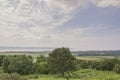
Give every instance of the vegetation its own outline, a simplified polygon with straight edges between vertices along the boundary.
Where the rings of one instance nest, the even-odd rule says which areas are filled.
[[[3,70],[8,73],[14,73],[15,72],[23,75],[24,74],[29,74],[33,73],[35,68],[32,60],[31,57],[23,55],[18,55],[20,56],[6,56],[3,60]]]
[[[77,56],[120,56],[120,50],[115,50],[117,51],[78,51],[72,53],[79,55]]]
[[[113,70],[117,73],[120,74],[120,64],[115,64],[115,66]]]
[[[19,75],[15,73],[11,73],[13,74],[1,74],[0,76],[0,80],[28,80],[24,78],[23,78]]]
[[[37,63],[36,72],[36,73],[43,74],[49,74],[49,72],[48,63],[46,62],[39,62],[41,63]]]
[[[63,77],[64,75],[65,74],[63,73],[68,72],[69,75],[69,71],[71,71],[75,69],[75,60],[76,60],[74,56],[73,57],[69,49],[67,48],[58,48],[54,50],[49,54],[48,62],[51,72],[60,73]]]
[[[106,57],[102,58],[98,57],[88,57],[91,58],[91,59],[87,59],[89,58],[87,57],[80,58],[82,57],[77,56],[77,58],[73,56],[71,51],[67,48],[63,48],[58,48],[49,53],[49,55],[47,56],[42,55],[35,57],[36,56],[24,55],[0,55],[0,76],[0,80],[37,80],[74,80],[119,80],[120,78],[120,60],[118,57],[110,58]],[[28,79],[25,79],[26,78]]]
[[[38,56],[36,62],[38,63],[47,61],[46,60],[46,59],[43,55],[39,55],[41,56]]]
[[[3,60],[3,59],[5,56],[4,55],[0,55],[0,66],[2,66]]]
[[[120,75],[115,73],[111,71],[101,71],[89,69],[81,69],[76,71],[72,73],[71,74],[72,77],[68,80],[118,80],[120,79]],[[61,77],[58,75],[38,75],[37,79],[36,77],[35,79],[36,75],[29,75],[25,77],[29,78],[27,79],[34,80],[67,80],[66,78],[62,77]],[[65,77],[67,77],[67,74],[65,74]]]

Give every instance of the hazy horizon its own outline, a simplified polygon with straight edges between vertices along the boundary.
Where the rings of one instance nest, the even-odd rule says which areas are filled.
[[[120,0],[0,0],[0,46],[21,47],[50,47],[54,48],[65,47],[71,48],[74,50],[120,50]]]
[[[24,51],[33,52],[31,51],[36,52],[49,51],[51,51],[55,49],[56,48],[60,48],[58,47],[45,47],[31,46],[23,46],[25,47],[19,46],[0,46],[0,52],[5,52],[9,51],[7,52],[11,51],[9,52],[14,51],[19,51],[17,52],[22,51]],[[119,51],[116,49],[117,50],[112,49],[114,50],[94,50],[96,49],[90,50],[79,50],[81,49],[77,50],[79,49],[69,48],[71,51]]]

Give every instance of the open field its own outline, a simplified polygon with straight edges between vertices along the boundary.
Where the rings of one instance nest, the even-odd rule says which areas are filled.
[[[109,59],[112,59],[116,57],[112,56],[76,56],[77,59],[86,60],[96,60],[107,59],[105,58]]]
[[[0,52],[0,55],[25,55],[23,54],[27,55],[31,55],[32,57],[36,57],[40,55],[48,56],[49,52]]]

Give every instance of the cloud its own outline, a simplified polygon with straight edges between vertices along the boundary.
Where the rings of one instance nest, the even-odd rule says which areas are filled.
[[[120,6],[120,0],[92,0],[93,4],[94,4],[98,7],[103,7],[101,8],[110,7],[115,7],[119,8]]]
[[[87,0],[82,1],[84,0],[58,0],[60,1],[54,0],[46,0],[48,5],[55,8],[56,9],[60,10],[61,11],[62,10],[64,12],[68,12],[73,11],[77,9],[83,8],[87,3]]]
[[[116,0],[0,0],[0,42],[1,45],[18,45],[22,46],[26,45],[39,46],[55,46],[53,47],[60,46],[68,46],[73,47],[71,46],[77,47],[82,44],[79,43],[82,42],[86,42],[90,39],[83,37],[92,29],[84,28],[69,29],[62,33],[54,33],[54,30],[62,25],[67,22],[74,18],[75,15],[74,14],[83,8],[88,6],[88,4],[92,2],[92,3],[98,7],[102,7],[103,8],[111,6],[116,7],[120,7],[120,1]]]
[[[59,26],[60,26],[67,22],[73,18],[74,11],[75,11],[80,8],[81,5],[81,8],[83,4],[82,0],[63,0],[59,1],[53,0],[0,0],[0,34],[1,38],[0,39],[4,41],[7,41],[7,43],[12,42],[10,43],[14,42],[14,44],[23,43],[24,45],[24,42],[32,44],[31,41],[34,41],[35,43],[36,44],[42,42],[47,42],[47,39],[52,39],[53,33],[54,35],[53,30]]]

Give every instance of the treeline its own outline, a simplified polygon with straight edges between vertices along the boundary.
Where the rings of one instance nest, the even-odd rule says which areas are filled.
[[[86,68],[84,69],[90,69],[101,70],[105,71],[103,70],[109,71],[113,71],[119,74],[120,74],[120,60],[116,58],[112,59],[105,59],[96,61],[96,60],[91,61],[90,59],[90,61],[86,60],[77,60],[77,66],[82,69]]]
[[[29,55],[30,56],[24,55],[7,55],[9,56],[0,55],[0,62],[1,60],[0,65],[3,69],[4,73],[9,73],[9,74],[13,73],[17,73],[21,75],[25,75],[37,73],[46,74],[48,74],[48,68],[47,65],[48,67],[47,59],[49,59],[43,56],[42,55],[37,57],[36,62],[32,61],[35,59],[33,57]]]
[[[120,56],[120,50],[115,50],[117,51],[78,51],[72,53],[75,54],[79,56]]]

